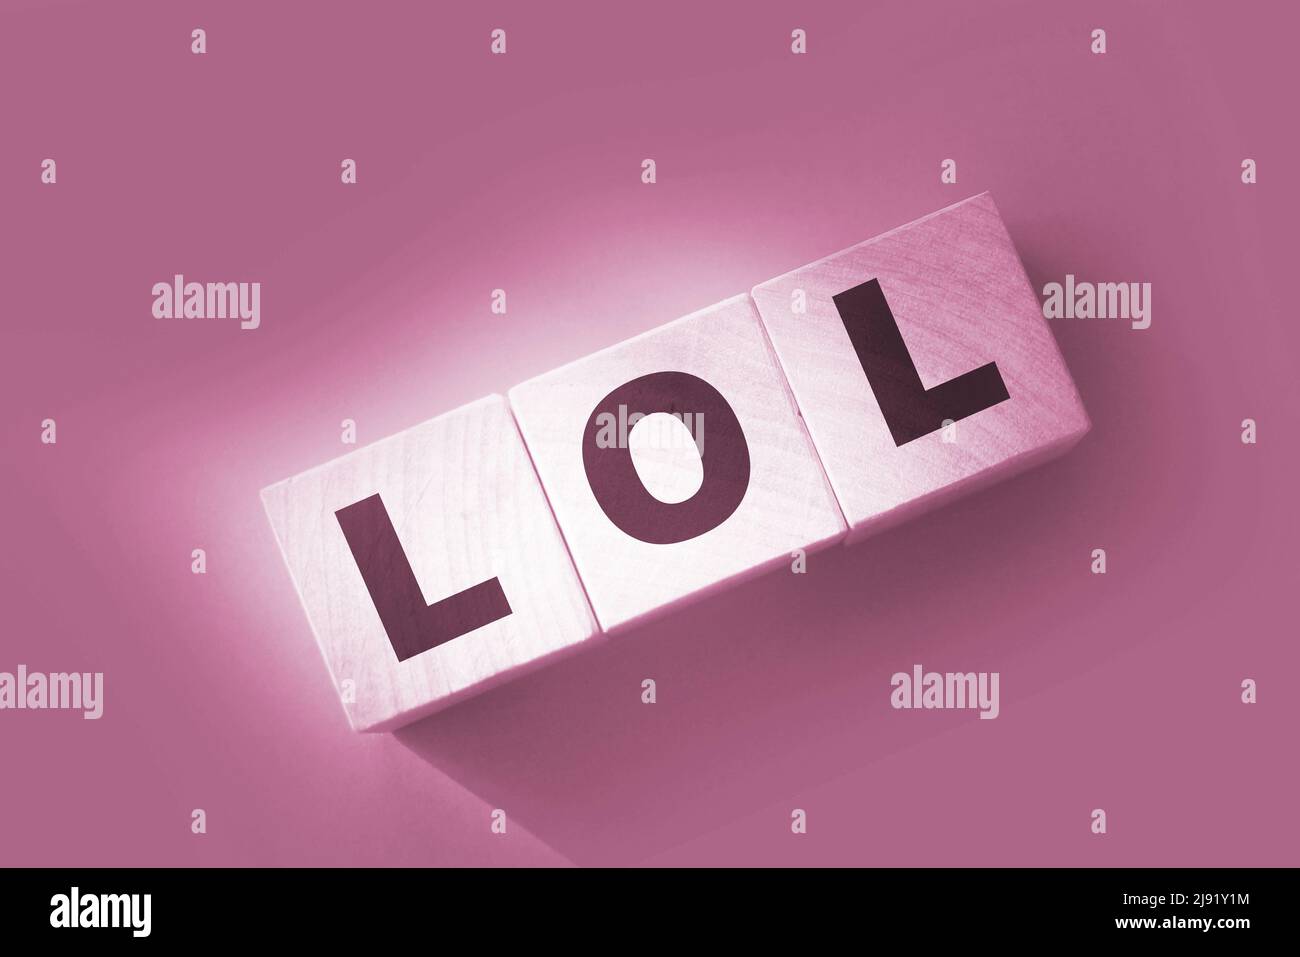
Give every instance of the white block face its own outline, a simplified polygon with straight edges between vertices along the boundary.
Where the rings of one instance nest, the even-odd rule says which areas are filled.
[[[263,501],[285,560],[352,725],[356,730],[389,730],[493,684],[511,672],[571,648],[599,632],[504,398],[492,395],[263,490]],[[462,600],[450,598],[468,589]]]
[[[992,198],[983,194],[755,287],[752,295],[850,528],[851,542],[942,500],[1064,452],[1088,431],[1090,421]],[[876,382],[869,382],[865,362],[872,365]]]
[[[607,630],[618,628],[735,580],[791,560],[794,550],[812,550],[840,539],[846,528],[748,296],[738,296],[520,385],[509,391],[511,406],[600,624]],[[589,467],[602,494],[593,489]]]

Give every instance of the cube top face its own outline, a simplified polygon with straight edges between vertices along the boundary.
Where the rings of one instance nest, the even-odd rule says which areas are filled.
[[[1089,428],[1088,417],[1011,240],[989,194],[983,194],[755,287],[752,295],[851,530],[852,541],[941,498],[1069,449]],[[1005,391],[988,399],[989,405],[946,426],[927,421],[910,432],[887,421],[889,376],[881,374],[874,389],[857,349],[875,349],[890,332],[863,323],[852,340],[844,313],[857,323],[854,307],[891,314],[922,385],[927,391],[993,362],[984,385],[996,392],[999,375]]]
[[[354,729],[387,730],[416,719],[510,672],[590,638],[599,631],[505,400],[495,395],[438,417],[263,490],[262,499],[285,560]],[[425,650],[399,651],[364,577],[355,549],[374,550],[344,528],[350,508],[377,495],[382,503],[383,525],[395,532],[415,582],[414,604],[435,603],[496,578],[507,604],[482,617],[508,613]],[[369,584],[402,576],[383,565]]]
[[[740,295],[515,387],[508,397],[601,627],[612,630],[775,564],[789,561],[792,551],[813,549],[837,540],[846,528],[748,296]],[[658,419],[657,442],[637,441],[636,415],[646,415],[645,428]],[[659,486],[649,492],[640,480],[658,475]],[[673,449],[670,435],[687,437]]]

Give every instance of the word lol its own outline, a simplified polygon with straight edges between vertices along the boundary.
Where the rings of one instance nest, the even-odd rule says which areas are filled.
[[[651,616],[834,543],[852,543],[943,501],[1063,453],[1087,432],[1090,422],[992,198],[984,193],[537,378],[428,421],[263,490],[266,513],[354,729],[392,729]],[[635,433],[654,419],[686,440],[637,442]]]

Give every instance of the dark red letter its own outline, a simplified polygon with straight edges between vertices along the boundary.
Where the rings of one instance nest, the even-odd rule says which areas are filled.
[[[380,496],[374,495],[336,511],[336,516],[399,661],[404,661],[421,653],[511,614],[511,609],[498,579],[494,577],[451,596],[427,605]]]
[[[724,397],[709,383],[688,373],[663,371],[640,377],[618,387],[598,403],[589,417],[583,439],[583,460],[589,484],[602,510],[617,527],[635,539],[654,544],[672,544],[696,537],[723,523],[739,506],[747,490],[750,473],[749,449],[737,417]],[[703,468],[703,484],[691,498],[676,504],[660,502],[645,489],[638,475],[629,449],[617,442],[613,448],[597,445],[597,418],[605,412],[619,419],[621,405],[625,415],[662,413],[701,416],[707,440],[702,443],[699,431],[695,437]]]
[[[942,428],[945,420],[958,421],[1008,399],[1009,395],[995,363],[988,363],[928,390],[924,388],[878,281],[874,279],[836,295],[833,299],[896,445],[900,446]]]

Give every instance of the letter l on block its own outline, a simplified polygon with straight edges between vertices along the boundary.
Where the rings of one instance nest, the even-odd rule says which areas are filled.
[[[390,731],[574,649],[600,633],[505,399],[497,395],[463,406],[264,489],[262,497],[277,540],[352,727],[364,731]]]
[[[946,422],[964,419],[1010,398],[995,362],[990,362],[926,390],[900,332],[878,280],[873,279],[832,297],[896,445],[901,446],[943,428]]]
[[[511,614],[511,609],[498,578],[494,577],[428,605],[380,496],[376,493],[335,513],[357,565],[399,661],[404,661],[430,649]]]

